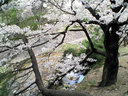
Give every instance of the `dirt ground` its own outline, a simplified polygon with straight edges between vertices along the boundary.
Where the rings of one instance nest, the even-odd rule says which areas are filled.
[[[100,82],[102,77],[102,73],[103,67],[95,69],[90,71],[89,73],[85,78],[78,86],[76,90],[82,90],[89,93],[94,96],[128,96],[128,47],[126,48],[124,48],[120,50],[119,63],[120,61],[118,76],[118,80],[116,84],[106,87],[97,87],[98,83]]]

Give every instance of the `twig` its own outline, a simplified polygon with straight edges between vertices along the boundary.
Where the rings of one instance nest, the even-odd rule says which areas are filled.
[[[71,29],[68,31],[83,31],[83,29]]]
[[[73,12],[69,12],[65,10],[62,9],[60,5],[59,7],[58,3],[54,4],[52,1],[51,3],[51,0],[48,0],[49,4],[50,3],[57,8],[63,12],[71,15],[76,15],[76,12],[75,14],[73,10]],[[56,4],[57,4],[57,5],[56,6]]]
[[[95,48],[94,53],[96,53],[103,56],[106,56],[106,53]]]
[[[64,78],[63,77],[67,75],[67,73],[69,73],[73,70],[74,70],[75,67],[74,67],[70,69],[65,73],[60,76],[57,76],[55,80],[48,85],[48,88],[51,88],[54,84],[56,81],[60,81]],[[59,78],[60,78],[60,79],[59,80]]]
[[[10,71],[13,73],[21,71],[24,71],[32,68],[32,66],[29,67],[21,69],[16,69],[18,70]]]
[[[20,43],[12,47],[8,46],[0,46],[1,47],[7,47],[7,49],[3,50],[0,51],[0,53],[2,53],[11,49],[13,49],[21,45],[23,43]]]
[[[37,82],[33,81],[35,82],[32,83],[28,86],[22,90],[17,93],[14,94],[14,96],[16,96],[24,92],[25,91]]]
[[[101,1],[101,2],[97,4],[98,5],[94,8],[96,11],[97,8],[104,0]]]
[[[31,48],[34,48],[45,44],[49,42],[51,40],[48,40],[42,43],[31,46]],[[59,36],[61,35],[59,34],[55,36],[51,39],[55,39]]]
[[[50,57],[50,56],[55,50],[57,48],[62,44],[63,44],[64,40],[65,40],[66,34],[68,30],[68,28],[76,22],[77,21],[72,21],[72,23],[68,25],[65,29],[66,30],[60,33],[63,34],[63,37],[60,43],[53,48],[52,52],[50,52],[48,57]]]
[[[73,8],[73,4],[75,0],[72,0],[71,3],[71,9],[74,13],[75,16],[76,14],[76,12]]]
[[[83,0],[81,1],[82,3],[85,7],[92,15],[93,16],[94,16],[98,21],[101,16],[97,13],[96,13],[95,9],[94,9],[88,4],[86,0]]]
[[[79,23],[85,33],[90,44],[92,50],[96,50],[94,48],[94,46],[90,37],[86,29],[80,21],[78,20],[77,22]]]
[[[30,71],[21,76],[17,77],[16,79],[22,78],[23,77],[27,75],[33,71],[34,70],[30,70]]]
[[[90,51],[84,59],[84,61],[83,59],[80,63],[80,65],[83,65],[84,67],[84,63],[88,62],[86,60],[90,57],[88,56],[92,55],[93,51]]]

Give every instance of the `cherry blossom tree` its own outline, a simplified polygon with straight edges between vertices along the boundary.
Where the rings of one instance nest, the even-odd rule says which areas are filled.
[[[107,86],[113,84],[117,81],[118,67],[119,63],[118,58],[118,52],[120,36],[119,34],[127,34],[126,28],[128,21],[128,2],[125,0],[100,0],[96,1],[92,0],[91,1],[81,0],[82,5],[84,6],[85,10],[88,10],[85,12],[90,12],[85,15],[83,19],[78,17],[80,17],[80,12],[75,9],[77,5],[75,5],[75,2],[78,0],[71,0],[70,3],[70,7],[67,12],[65,8],[66,4],[64,1],[61,3],[56,2],[58,1],[52,0],[54,1],[49,0],[50,3],[57,8],[66,13],[74,16],[75,18],[76,16],[76,20],[70,21],[73,23],[75,22],[79,24],[86,35],[91,46],[92,50],[87,56],[84,61],[80,62],[82,63],[86,62],[87,57],[88,57],[93,53],[97,53],[106,57],[104,66],[102,80],[99,86]],[[89,35],[86,25],[90,25],[91,24],[99,25],[102,30],[104,34],[104,42],[105,52],[101,52],[101,51],[96,49]],[[92,18],[88,18],[89,15]],[[78,32],[80,29],[79,30],[76,29]],[[65,6],[63,5],[64,3],[65,5]],[[61,2],[60,0],[59,2]],[[64,6],[61,6],[62,5]]]
[[[105,56],[106,58],[104,66],[102,80],[100,84],[100,86],[107,86],[113,84],[117,81],[118,65],[119,65],[118,58],[118,50],[119,46],[120,34],[124,34],[127,32],[125,26],[127,25],[128,21],[128,14],[127,10],[128,6],[128,2],[125,0],[105,0],[93,1],[79,0],[47,0],[48,4],[50,4],[54,6],[53,8],[57,8],[56,12],[59,10],[64,13],[63,16],[59,18],[60,17],[53,14],[53,15],[57,21],[56,20],[57,24],[59,19],[62,23],[63,22],[65,21],[67,25],[64,31],[60,32],[53,33],[49,33],[48,29],[49,30],[54,30],[54,25],[49,29],[49,26],[41,29],[42,30],[37,30],[33,31],[29,28],[31,27],[20,28],[19,26],[15,25],[7,25],[3,23],[0,24],[0,30],[1,30],[0,34],[1,38],[0,42],[1,44],[0,49],[1,47],[0,53],[11,51],[12,53],[13,54],[8,53],[8,58],[3,58],[4,63],[6,60],[6,66],[12,69],[6,72],[15,74],[20,72],[21,71],[28,70],[26,74],[23,75],[30,74],[28,73],[33,72],[35,76],[35,79],[29,85],[22,89],[22,88],[15,92],[14,91],[14,95],[19,95],[31,87],[31,86],[35,85],[39,88],[40,93],[46,96],[90,96],[89,94],[85,93],[70,91],[57,90],[49,89],[45,87],[39,70],[38,65],[35,54],[34,55],[33,48],[34,48],[45,44],[49,42],[52,43],[58,36],[62,35],[62,37],[61,41],[56,44],[55,45],[53,49],[54,50],[64,42],[67,32],[72,31],[84,31],[87,38],[90,44],[91,48],[91,50],[87,55],[84,60],[80,62],[80,64],[84,64],[92,53],[97,53],[97,54]],[[104,42],[105,52],[99,51],[101,50],[96,49],[91,39],[87,29],[87,26],[91,24],[100,26],[103,32],[104,36]],[[29,67],[21,68],[23,67],[17,68],[21,65],[19,63],[15,68],[12,63],[11,67],[10,67],[10,63],[11,59],[20,52],[23,52],[23,50],[28,52],[26,53],[28,53],[32,63]],[[70,29],[70,27],[75,24],[79,25],[81,29]],[[1,6],[7,3],[9,2],[7,2],[1,1]],[[67,20],[63,18],[62,17],[67,17]],[[22,75],[18,78],[23,77]],[[67,15],[65,16],[65,12]],[[45,16],[48,18],[50,17]]]
[[[67,26],[67,27],[64,32],[58,33],[60,34],[49,33],[49,30],[51,30],[51,28],[46,26],[42,29],[39,25],[39,29],[34,31],[34,30],[32,31],[30,27],[20,28],[19,26],[15,25],[6,25],[5,23],[1,23],[0,26],[0,30],[1,30],[0,34],[1,38],[0,45],[0,52],[2,55],[5,54],[1,59],[2,59],[1,64],[0,66],[3,67],[5,66],[7,70],[4,70],[6,71],[1,73],[2,75],[11,74],[12,76],[10,82],[10,87],[8,85],[8,90],[11,87],[14,88],[12,93],[14,96],[21,95],[27,90],[33,88],[34,85],[36,85],[39,90],[41,94],[48,96],[60,96],[60,94],[65,93],[64,96],[66,96],[70,94],[73,96],[78,95],[76,94],[81,94],[81,96],[91,96],[86,93],[76,92],[75,92],[55,90],[45,88],[42,79],[38,66],[38,65],[35,54],[33,50],[33,48],[43,45],[50,42],[54,48],[53,50],[63,43],[64,36],[62,39],[57,45],[55,42],[55,47],[53,41],[57,39],[60,35],[63,35],[73,23]],[[24,64],[19,62],[15,63],[11,63],[11,60],[16,56],[25,51],[29,54],[30,59],[32,63],[28,66],[27,67],[23,65]],[[34,80],[32,80],[28,83],[26,83],[24,82],[28,79],[29,81],[28,75],[29,77],[33,72],[35,76]],[[73,68],[69,70],[69,71],[75,68],[73,66]],[[3,5],[6,3],[2,3]],[[63,74],[63,76],[65,75],[67,74]],[[20,74],[20,75],[17,74],[21,73]],[[15,83],[16,85],[15,87]]]

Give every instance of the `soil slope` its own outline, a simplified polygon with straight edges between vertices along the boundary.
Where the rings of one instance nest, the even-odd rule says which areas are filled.
[[[102,77],[102,73],[103,67],[94,69],[95,70],[91,70],[85,78],[82,83],[78,85],[77,90],[83,90],[93,95],[94,96],[128,96],[128,47],[124,47],[126,48],[121,49],[123,48],[120,49],[119,63],[120,61],[118,76],[118,80],[116,84],[106,87],[97,87],[98,83],[100,82]]]

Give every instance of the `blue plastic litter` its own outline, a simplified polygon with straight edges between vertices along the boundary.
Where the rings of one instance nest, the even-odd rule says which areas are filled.
[[[69,81],[70,85],[72,85],[76,83],[76,81],[72,80]]]
[[[83,80],[85,76],[84,75],[80,75],[78,81],[77,79],[77,83],[79,83]]]

